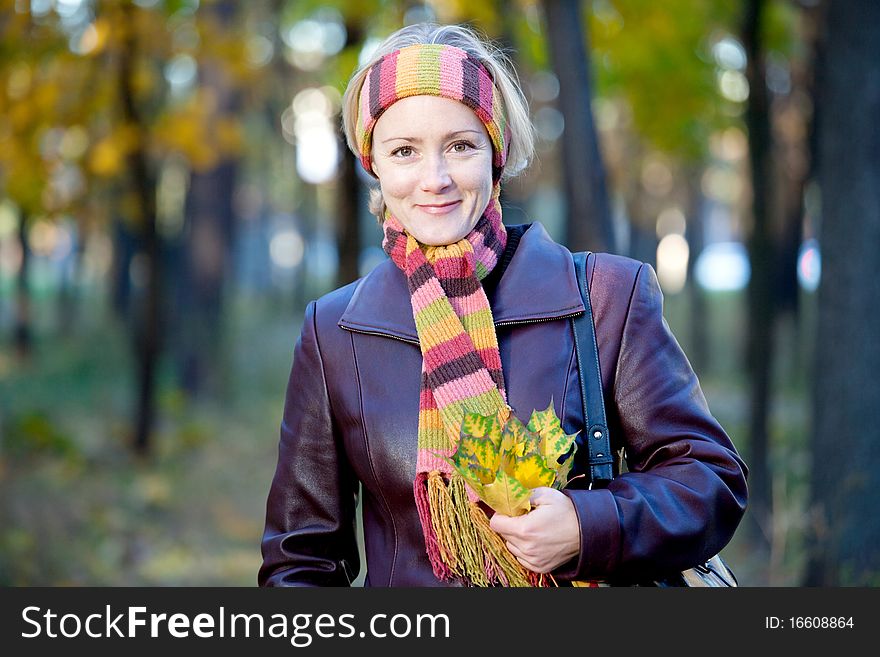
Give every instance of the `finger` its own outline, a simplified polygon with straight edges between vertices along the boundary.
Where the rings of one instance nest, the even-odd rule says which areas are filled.
[[[489,526],[494,531],[501,534],[505,534],[511,531],[514,519],[509,516],[504,515],[500,513],[495,513],[490,519]]]
[[[524,551],[519,548],[517,544],[509,540],[505,542],[509,551],[516,557],[521,560],[528,558]]]
[[[518,562],[527,569],[533,572],[538,573],[542,573],[547,572],[550,570],[541,565],[534,562],[527,557],[516,557]]]
[[[527,569],[533,572],[539,572],[536,567],[527,560],[522,558],[517,558],[518,562]]]
[[[534,507],[549,503],[555,490],[547,487],[538,487],[531,492],[530,499],[530,504]]]
[[[532,555],[520,547],[515,541],[507,540],[506,545],[509,551],[516,557],[518,562],[526,568],[533,572],[540,573],[550,572],[551,568],[548,568],[545,560],[538,556]]]
[[[520,561],[523,565],[531,571],[535,573],[542,574],[550,572],[553,569],[544,565],[532,563],[524,563]]]

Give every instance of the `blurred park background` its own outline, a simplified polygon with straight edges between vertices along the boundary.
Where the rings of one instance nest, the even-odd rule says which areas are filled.
[[[539,136],[537,161],[504,189],[505,223],[542,222],[554,238],[573,249],[608,250],[653,263],[664,288],[667,320],[693,363],[710,405],[751,467],[748,515],[724,554],[745,586],[880,585],[880,519],[873,501],[880,482],[880,258],[880,4],[874,0],[494,0],[486,1],[136,0],[0,0],[0,585],[255,585],[266,497],[274,469],[284,390],[304,308],[308,301],[365,273],[383,259],[380,230],[366,209],[368,179],[340,140],[340,96],[351,73],[383,37],[404,24],[426,20],[471,24],[506,49],[517,68]]]

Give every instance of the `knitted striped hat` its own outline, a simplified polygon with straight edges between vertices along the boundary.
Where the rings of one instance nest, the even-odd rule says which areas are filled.
[[[507,158],[510,135],[504,112],[502,97],[489,72],[479,60],[460,48],[441,44],[415,44],[392,52],[379,59],[371,68],[365,77],[359,96],[359,106],[355,132],[361,162],[365,170],[372,173],[372,134],[377,121],[384,111],[395,102],[408,96],[431,95],[460,101],[472,109],[487,129],[493,148],[493,181],[498,181]]]

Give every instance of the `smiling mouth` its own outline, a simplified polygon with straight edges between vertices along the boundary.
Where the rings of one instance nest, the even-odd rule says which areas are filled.
[[[437,204],[418,204],[417,207],[428,214],[435,214],[439,215],[449,213],[460,205],[461,201],[454,201],[449,203]]]

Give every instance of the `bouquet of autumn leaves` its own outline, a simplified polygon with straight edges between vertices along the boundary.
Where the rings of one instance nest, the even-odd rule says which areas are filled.
[[[562,428],[551,402],[547,409],[533,412],[526,426],[507,407],[499,414],[485,416],[475,413],[468,413],[463,417],[458,445],[454,455],[445,459],[464,479],[481,500],[497,512],[511,516],[522,515],[530,510],[530,494],[532,489],[544,486],[561,490],[568,482],[568,477],[573,461],[573,446],[577,433],[567,436]],[[561,464],[559,458],[568,455]]]

